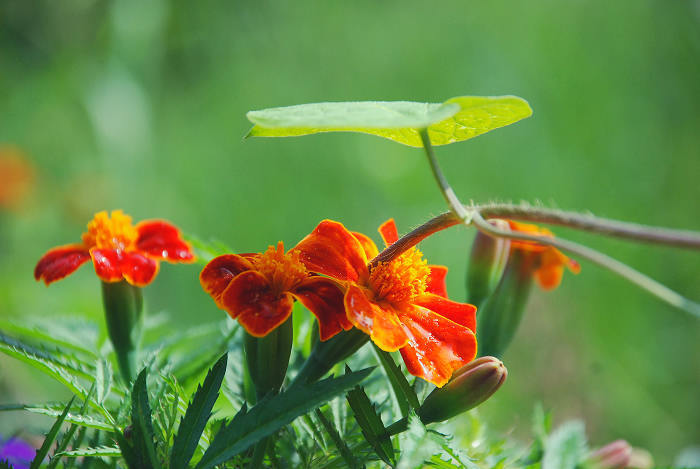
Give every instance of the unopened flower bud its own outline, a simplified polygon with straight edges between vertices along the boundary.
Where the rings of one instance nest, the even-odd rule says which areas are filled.
[[[418,411],[418,415],[425,424],[446,420],[477,406],[485,401],[499,389],[507,377],[507,369],[501,361],[493,357],[481,357],[467,364],[455,372],[449,382],[441,388],[436,388],[425,400]]]
[[[467,271],[466,284],[469,302],[479,307],[482,303],[494,290],[500,278],[510,251],[510,240],[503,238],[496,238],[479,231],[473,242]],[[497,219],[488,220],[494,227],[505,230],[509,229],[508,221]]]
[[[629,466],[633,449],[632,448],[627,441],[621,439],[612,442],[602,447],[591,453],[589,460],[593,463],[594,467],[602,469],[625,468]]]
[[[477,336],[479,343],[479,355],[501,357],[511,342],[520,323],[531,290],[536,259],[528,253],[521,250],[511,250],[504,270],[499,282],[494,291],[480,307],[477,312]]]
[[[122,281],[110,283],[102,282],[103,303],[108,333],[114,349],[119,367],[124,383],[128,385],[134,379],[138,357],[138,350],[141,338],[143,318],[143,302],[141,288]]]

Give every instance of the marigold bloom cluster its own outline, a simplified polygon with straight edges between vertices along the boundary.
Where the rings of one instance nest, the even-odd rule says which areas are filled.
[[[175,263],[192,263],[195,259],[190,246],[182,238],[180,231],[174,225],[162,220],[146,220],[132,226],[132,218],[119,210],[114,210],[110,215],[105,211],[98,212],[88,224],[81,243],[65,245],[54,248],[45,253],[36,265],[34,276],[36,280],[42,280],[48,285],[69,275],[86,262],[92,259],[96,274],[104,282],[117,282],[123,279],[135,286],[141,287],[150,283],[158,272],[160,260]]]
[[[381,263],[370,271],[367,263],[379,253],[377,247],[369,237],[346,229],[342,224],[326,219],[296,246],[286,253],[281,243],[261,254],[226,255],[215,258],[202,271],[200,278],[203,287],[220,307],[239,320],[249,333],[255,336],[264,336],[288,318],[291,313],[294,298],[305,305],[318,319],[321,340],[326,340],[343,330],[347,330],[354,326],[366,333],[377,346],[386,351],[400,351],[409,372],[439,386],[445,385],[454,370],[473,360],[476,353],[475,324],[476,308],[472,305],[454,302],[448,299],[445,284],[446,267],[428,265],[417,248],[411,248],[389,263]],[[393,219],[380,226],[380,232],[387,246],[399,238]]]

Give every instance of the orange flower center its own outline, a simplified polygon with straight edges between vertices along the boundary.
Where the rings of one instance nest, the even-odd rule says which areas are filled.
[[[284,252],[283,242],[277,243],[277,247],[269,246],[267,250],[259,256],[251,259],[256,270],[266,277],[274,290],[278,293],[289,291],[303,280],[309,276],[308,271],[304,265],[300,260],[300,253],[297,251]]]
[[[430,271],[426,261],[422,257],[422,253],[417,248],[413,247],[397,258],[388,263],[380,263],[370,272],[369,281],[369,286],[375,294],[377,300],[383,300],[393,303],[410,302],[425,292]]]
[[[87,226],[88,231],[82,235],[82,239],[87,248],[110,249],[128,251],[134,248],[138,236],[138,232],[132,224],[132,218],[124,213],[120,210],[113,210],[110,217],[105,210],[96,214],[92,221],[89,222]]]

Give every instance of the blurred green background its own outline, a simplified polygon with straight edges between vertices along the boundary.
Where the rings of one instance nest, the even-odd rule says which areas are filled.
[[[0,144],[17,145],[36,168],[35,189],[22,204],[0,214],[0,315],[4,317],[82,315],[101,319],[99,285],[90,266],[48,289],[32,280],[33,265],[47,248],[76,241],[96,210],[122,208],[137,220],[162,217],[203,238],[217,237],[241,252],[259,251],[282,239],[291,247],[323,218],[339,219],[349,227],[372,235],[383,220],[394,216],[402,233],[446,209],[421,151],[374,137],[356,134],[329,134],[287,139],[242,140],[250,125],[244,116],[247,110],[311,102],[354,100],[406,100],[440,102],[452,96],[516,94],[530,101],[533,117],[467,142],[436,149],[445,171],[462,200],[527,201],[651,224],[700,229],[700,2],[687,0],[444,2],[391,1],[319,2],[225,1],[39,0],[0,2]],[[580,276],[567,275],[558,291],[533,294],[520,333],[505,358],[510,373],[506,386],[480,410],[495,430],[526,438],[535,402],[554,412],[555,422],[582,417],[594,445],[620,437],[652,451],[658,463],[669,463],[682,448],[700,442],[700,323],[597,267],[584,263]],[[558,229],[560,233],[612,254],[698,301],[699,255],[695,252],[608,240]],[[171,311],[175,330],[223,317],[197,283],[198,266],[166,266],[145,293],[150,311]],[[449,265],[448,289],[452,297],[463,301],[465,265],[474,230],[455,228],[430,238],[422,247],[430,262]],[[65,397],[21,364],[3,356],[0,360],[0,402],[42,402]],[[22,413],[0,413],[0,433],[22,427]]]

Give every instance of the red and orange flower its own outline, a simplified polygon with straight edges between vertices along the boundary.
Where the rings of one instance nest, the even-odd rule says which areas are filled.
[[[554,247],[527,241],[511,240],[511,249],[519,249],[531,253],[537,257],[537,266],[534,273],[536,279],[541,288],[545,290],[551,290],[557,287],[561,282],[565,267],[575,274],[580,273],[580,266],[575,260],[571,259]],[[523,223],[507,220],[511,230],[534,235],[549,237],[554,237],[553,233],[549,230],[545,228],[541,228],[536,225]]]
[[[313,275],[300,260],[300,252],[295,248],[285,253],[283,243],[279,242],[277,247],[269,246],[266,252],[240,255],[228,254],[217,257],[208,263],[200,274],[200,281],[203,288],[214,300],[219,307],[224,310],[233,318],[238,320],[248,333],[256,337],[263,337],[288,319],[292,312],[294,300],[298,300],[317,317],[319,325],[319,333],[321,340],[326,340],[341,331],[353,328],[343,312],[343,294],[331,279]]]
[[[130,284],[139,287],[149,284],[157,274],[160,260],[175,263],[187,263],[195,261],[195,257],[188,243],[183,240],[180,231],[170,223],[160,220],[146,220],[132,226],[132,218],[119,210],[111,211],[111,216],[105,211],[97,213],[87,226],[88,231],[82,235],[82,243],[60,246],[47,251],[39,261],[34,272],[35,280],[42,280],[48,285],[69,275],[91,258],[97,275],[102,281],[110,283],[125,280]]]
[[[472,360],[476,356],[475,321],[476,308],[472,305],[454,302],[448,299],[445,284],[446,268],[442,266],[430,266],[422,257],[422,253],[414,247],[387,263],[380,263],[370,271],[367,263],[378,254],[377,246],[366,236],[348,231],[341,223],[325,220],[294,248],[300,255],[300,259],[309,270],[329,277],[337,281],[344,291],[343,302],[347,319],[356,327],[367,333],[376,345],[386,351],[400,351],[409,372],[441,387],[447,382],[454,371]],[[379,230],[387,246],[399,238],[393,219],[380,226]]]

